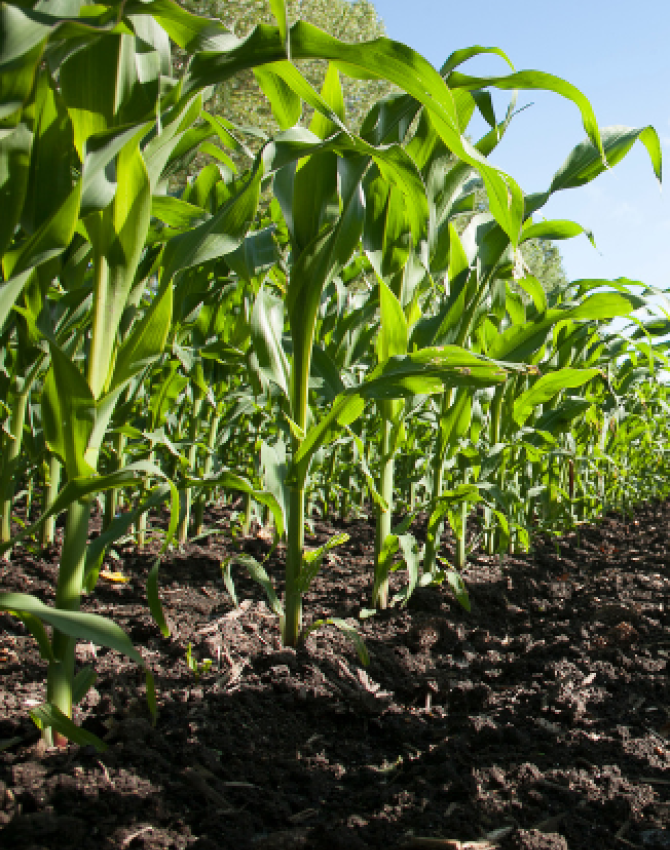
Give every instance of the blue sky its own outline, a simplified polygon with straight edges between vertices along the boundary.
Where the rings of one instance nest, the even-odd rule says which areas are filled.
[[[569,218],[594,231],[597,250],[582,236],[560,244],[568,279],[627,277],[670,290],[670,146],[670,0],[638,0],[632,3],[621,0],[562,0],[558,2],[519,0],[510,4],[498,0],[458,3],[447,0],[374,0],[389,36],[413,47],[438,68],[452,51],[477,44],[503,48],[518,70],[533,69],[555,74],[575,85],[589,98],[601,127],[618,124],[634,127],[654,126],[661,137],[667,173],[665,189],[661,193],[645,149],[638,141],[622,162],[588,186],[557,194],[542,211],[546,218]],[[572,148],[585,137],[577,107],[553,93],[520,92],[519,105],[534,104],[515,119],[501,145],[491,157],[494,164],[512,175],[526,192],[544,190]],[[488,56],[475,58],[458,70],[477,75],[506,73],[504,60]],[[496,99],[501,115],[506,101],[502,92]]]

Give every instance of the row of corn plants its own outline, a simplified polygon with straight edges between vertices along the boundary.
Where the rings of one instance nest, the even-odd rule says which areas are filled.
[[[3,428],[0,437],[0,550],[10,563],[14,546],[53,544],[55,518],[65,516],[61,555],[53,605],[26,594],[0,593],[0,608],[24,620],[48,665],[45,702],[31,713],[49,743],[102,743],[74,724],[71,711],[96,679],[92,668],[75,669],[75,644],[82,639],[123,652],[145,668],[142,656],[115,622],[81,611],[82,595],[94,593],[106,551],[129,533],[141,547],[160,539],[146,594],[158,628],[168,635],[159,596],[159,564],[166,550],[203,534],[207,503],[232,500],[244,533],[255,518],[286,544],[284,599],[279,598],[264,565],[242,554],[225,564],[224,577],[233,598],[235,560],[265,588],[287,645],[295,646],[315,624],[305,625],[302,598],[342,533],[315,551],[305,547],[305,529],[312,517],[372,512],[377,527],[368,601],[372,610],[404,604],[417,586],[447,581],[464,605],[468,595],[459,572],[479,538],[491,553],[528,547],[533,533],[571,527],[614,507],[628,509],[641,496],[667,496],[667,389],[658,378],[667,360],[663,338],[670,328],[664,297],[635,281],[580,280],[549,294],[524,264],[524,244],[539,239],[564,240],[588,232],[574,221],[541,219],[539,212],[554,193],[584,185],[623,159],[637,140],[647,149],[655,176],[661,180],[661,146],[654,128],[599,128],[587,97],[562,79],[537,71],[517,71],[500,49],[476,47],[453,52],[439,72],[410,48],[384,38],[348,45],[303,22],[289,22],[283,0],[270,0],[276,26],[259,25],[242,41],[217,21],[191,15],[171,0],[127,0],[87,5],[79,0],[63,0],[57,5],[0,3],[0,374]],[[539,89],[567,98],[579,110],[587,137],[567,157],[546,190],[528,195],[489,159],[505,133],[514,131],[516,91]],[[212,88],[251,68],[279,126],[271,139],[206,111]],[[342,84],[344,76],[386,79],[395,91],[374,105],[359,128],[348,126]],[[494,78],[464,75],[462,65],[482,52],[497,54],[506,72]],[[328,65],[322,90],[316,92],[299,70],[308,58]],[[209,162],[178,194],[170,187],[198,153]],[[420,548],[410,529],[418,511],[429,513],[427,542]],[[446,561],[441,546],[446,522],[457,538],[456,559]],[[511,92],[505,116],[496,116],[490,89]],[[400,591],[391,596],[390,574],[402,568],[408,576]],[[178,76],[171,63],[174,46],[190,57]],[[469,128],[478,114],[489,130],[474,143]],[[627,332],[608,331],[610,319],[630,316]],[[103,530],[91,541],[90,522],[97,511]],[[154,682],[146,669],[149,706],[155,712]],[[166,502],[170,518],[166,529],[156,519]],[[357,640],[350,624],[334,622]]]

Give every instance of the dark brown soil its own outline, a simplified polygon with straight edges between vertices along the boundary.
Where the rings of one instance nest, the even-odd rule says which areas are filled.
[[[670,504],[643,507],[632,522],[615,516],[554,542],[538,541],[533,555],[497,559],[474,554],[464,575],[472,597],[472,613],[461,610],[446,587],[418,589],[408,605],[360,622],[358,615],[369,595],[374,528],[364,520],[345,524],[352,539],[327,560],[305,601],[307,620],[334,615],[356,623],[372,658],[367,669],[359,664],[353,644],[332,625],[312,633],[299,651],[281,648],[278,623],[259,588],[237,567],[234,572],[241,605],[235,610],[224,586],[219,565],[232,546],[228,535],[213,536],[167,558],[161,568],[161,596],[173,635],[163,639],[148,612],[144,587],[152,557],[127,548],[107,565],[131,578],[127,584],[101,580],[84,608],[111,616],[129,632],[156,676],[160,717],[154,729],[144,701],[144,680],[137,667],[115,653],[81,643],[78,661],[95,664],[99,679],[77,712],[77,719],[110,745],[102,755],[89,748],[44,749],[26,712],[44,699],[45,664],[20,623],[9,615],[0,617],[0,739],[18,739],[0,754],[0,845],[7,848],[121,850],[248,848],[478,848],[499,847],[505,850],[610,850],[629,847],[670,849],[670,691],[667,672],[669,654]],[[1,589],[33,593],[48,603],[53,598],[58,552],[39,556],[18,549],[12,562],[0,568]],[[197,680],[185,661],[189,642],[197,660],[213,659],[212,667]],[[242,540],[245,550],[260,557],[270,548],[261,536]],[[312,546],[343,527],[317,523]],[[281,589],[281,549],[270,560],[269,571]]]

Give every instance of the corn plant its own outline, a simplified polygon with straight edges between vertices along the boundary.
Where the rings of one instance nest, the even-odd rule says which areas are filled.
[[[464,564],[469,506],[484,502],[490,551],[528,543],[531,528],[582,522],[607,505],[629,506],[636,489],[651,486],[643,463],[665,471],[668,457],[657,445],[667,426],[667,394],[654,375],[667,361],[666,347],[654,340],[667,330],[667,317],[639,323],[631,342],[603,331],[604,322],[653,302],[633,281],[580,281],[548,295],[523,269],[523,245],[537,238],[559,240],[587,232],[574,222],[533,219],[553,193],[585,184],[619,161],[639,139],[660,179],[660,146],[653,128],[598,128],[587,98],[565,81],[540,72],[516,71],[500,49],[486,49],[511,67],[505,76],[477,78],[458,70],[483,48],[456,51],[439,72],[411,49],[384,38],[368,44],[346,44],[303,22],[289,23],[282,0],[270,2],[277,26],[260,25],[240,41],[220,23],[190,14],[171,0],[129,0],[92,6],[65,0],[52,10],[0,3],[0,192],[5,206],[0,224],[1,554],[37,533],[52,541],[54,517],[66,512],[65,533],[53,607],[25,594],[0,593],[0,608],[23,618],[48,662],[46,702],[32,714],[49,742],[100,743],[72,723],[72,707],[93,683],[94,670],[74,671],[75,641],[83,638],[119,650],[143,665],[142,657],[115,623],[80,611],[82,593],[94,591],[106,549],[134,527],[140,545],[146,542],[149,513],[171,497],[171,521],[161,547],[201,532],[205,502],[213,492],[241,494],[247,531],[254,502],[286,542],[285,597],[280,601],[263,566],[243,555],[236,558],[264,588],[281,620],[283,642],[293,646],[318,624],[303,625],[302,598],[341,534],[311,552],[304,546],[309,504],[363,510],[370,495],[377,521],[372,599],[377,608],[408,599],[417,583],[447,580],[465,605],[466,593],[458,572],[438,569],[442,524],[447,516],[458,538],[457,568]],[[488,88],[552,90],[578,106],[588,138],[572,152],[545,192],[528,195],[487,159],[513,122],[514,102],[498,122]],[[207,89],[253,68],[280,129],[272,138],[255,136],[252,154],[242,131],[203,109]],[[348,127],[340,76],[374,76],[400,88],[373,107],[356,135]],[[408,525],[422,497],[430,512],[422,577]],[[306,59],[329,63],[323,89],[315,92],[294,64]],[[176,175],[200,152],[212,159],[180,193],[169,193]],[[399,551],[408,565],[408,585],[390,601],[389,574]],[[27,480],[26,527],[12,535],[17,479]],[[158,558],[150,574],[147,597],[157,625],[167,634],[158,598]],[[103,533],[89,543],[89,523],[98,494],[106,494]],[[477,109],[491,127],[475,145],[465,135]],[[172,73],[171,43],[189,56],[180,79]],[[37,474],[43,483],[40,517],[30,522]],[[411,508],[399,527],[391,526],[394,504]],[[362,658],[366,655],[350,624],[332,621],[356,641]],[[223,574],[234,600],[230,561]]]

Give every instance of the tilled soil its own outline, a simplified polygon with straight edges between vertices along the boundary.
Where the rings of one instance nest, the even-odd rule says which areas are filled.
[[[418,589],[407,606],[360,620],[370,592],[374,529],[367,521],[316,525],[308,544],[318,546],[336,531],[347,530],[351,539],[329,556],[305,601],[306,621],[334,616],[356,625],[370,653],[369,667],[361,666],[353,643],[333,625],[313,631],[298,651],[281,647],[278,622],[261,591],[238,566],[232,569],[241,606],[235,608],[221,578],[221,560],[232,552],[230,534],[215,535],[166,558],[161,568],[161,597],[172,635],[164,639],[147,611],[145,583],[154,556],[126,548],[106,565],[131,579],[123,584],[102,579],[83,608],[113,617],[132,637],[156,677],[159,714],[155,728],[146,707],[143,673],[119,654],[81,643],[77,661],[95,666],[99,678],[77,711],[77,721],[107,741],[105,753],[72,745],[63,750],[43,748],[27,711],[44,699],[45,664],[21,623],[8,615],[0,616],[0,746],[0,845],[15,850],[214,848],[347,848],[440,847],[515,850],[588,850],[638,847],[659,850],[670,847],[670,691],[667,673],[669,655],[670,504],[640,508],[634,521],[614,516],[555,541],[537,540],[532,554],[497,559],[474,553],[464,574],[473,606],[467,614],[445,586]],[[0,570],[1,589],[32,593],[46,602],[52,601],[59,551],[35,555],[21,549]],[[271,548],[262,536],[242,539],[243,550],[261,559]],[[281,547],[268,560],[268,572],[281,590]],[[198,676],[186,664],[189,643],[195,660],[214,662]]]

